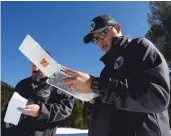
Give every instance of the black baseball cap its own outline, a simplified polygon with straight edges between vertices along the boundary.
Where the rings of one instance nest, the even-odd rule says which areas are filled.
[[[98,33],[104,31],[108,26],[112,26],[116,24],[118,24],[111,16],[103,15],[102,16],[98,16],[94,18],[91,22],[90,29],[90,33],[85,36],[84,39],[84,43],[86,43],[86,44],[92,41],[93,39],[92,33],[93,34]]]

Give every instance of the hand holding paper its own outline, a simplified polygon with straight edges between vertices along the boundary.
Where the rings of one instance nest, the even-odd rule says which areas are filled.
[[[26,106],[27,100],[28,99],[26,99],[21,96],[16,92],[15,91],[9,102],[6,113],[4,120],[6,123],[11,123],[15,125],[18,125],[19,120],[22,113],[22,112],[18,110],[19,106],[20,108],[24,108]]]
[[[67,71],[65,71],[67,74],[71,76],[71,77],[61,80],[61,83],[67,85],[68,85],[72,84],[75,91],[79,93],[92,93],[91,86],[92,81],[93,77],[88,74],[80,72],[75,71],[70,69],[64,69]]]
[[[35,117],[39,116],[40,112],[40,106],[36,104],[31,104],[33,105],[27,105],[27,106],[23,108],[19,108],[20,111],[24,114],[30,116]]]

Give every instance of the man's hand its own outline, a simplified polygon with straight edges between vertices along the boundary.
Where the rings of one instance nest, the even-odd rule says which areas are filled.
[[[36,104],[32,104],[34,105],[28,105],[24,108],[18,108],[20,112],[21,111],[23,114],[28,115],[34,117],[35,117],[39,116],[40,112],[40,106]]]
[[[93,99],[88,102],[91,104],[95,104],[95,99]]]
[[[64,67],[66,74],[70,75],[72,77],[62,80],[61,83],[66,85],[67,86],[72,85],[72,87],[71,88],[77,92],[82,93],[90,93],[92,92],[91,87],[91,85],[93,77],[88,74],[72,70],[65,67]]]

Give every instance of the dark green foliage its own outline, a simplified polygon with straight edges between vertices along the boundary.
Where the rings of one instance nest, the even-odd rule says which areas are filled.
[[[168,62],[171,61],[171,2],[169,1],[160,1],[156,2],[152,1],[154,2],[149,2],[149,6],[150,12],[148,14],[148,22],[150,26],[150,30],[147,32],[146,37],[147,38],[153,42],[153,43],[157,44],[159,38],[162,37],[163,37],[163,43],[157,47],[159,48],[159,49],[162,53]]]

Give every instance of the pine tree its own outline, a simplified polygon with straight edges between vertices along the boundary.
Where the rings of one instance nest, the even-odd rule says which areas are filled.
[[[164,40],[163,45],[160,45],[160,50],[163,54],[165,57],[167,61],[171,61],[171,2],[167,1],[162,1],[156,2],[152,1],[154,2],[149,2],[149,6],[150,12],[148,14],[148,22],[150,26],[151,27],[149,31],[147,32],[146,37],[147,38],[153,42],[155,43],[159,37],[163,36]]]

